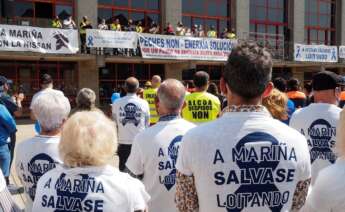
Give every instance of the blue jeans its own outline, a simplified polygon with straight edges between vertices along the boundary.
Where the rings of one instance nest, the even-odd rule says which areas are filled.
[[[2,171],[4,176],[7,177],[10,175],[10,164],[11,156],[10,151],[8,147],[8,144],[5,144],[0,146],[0,167]]]

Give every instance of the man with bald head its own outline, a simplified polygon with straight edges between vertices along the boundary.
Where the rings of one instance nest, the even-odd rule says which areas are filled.
[[[138,176],[143,176],[142,180],[151,198],[148,204],[148,210],[152,212],[176,212],[177,210],[174,202],[176,169],[175,166],[178,154],[179,148],[182,138],[186,132],[195,127],[195,125],[186,121],[180,117],[181,110],[184,103],[185,89],[182,83],[174,79],[168,79],[162,83],[157,92],[157,97],[155,103],[159,117],[158,123],[138,134],[134,140],[132,151],[126,165],[129,173]]]
[[[151,125],[156,124],[159,118],[156,110],[155,103],[155,99],[157,94],[157,90],[161,83],[161,78],[159,75],[155,75],[152,77],[151,84],[152,84],[151,88],[144,90],[144,94],[143,96],[145,100],[149,103],[150,111],[150,123]]]
[[[123,171],[125,168],[125,164],[129,155],[131,151],[132,143],[135,136],[149,126],[149,120],[150,114],[149,107],[148,103],[144,100],[140,99],[136,94],[139,87],[139,81],[133,77],[129,77],[125,83],[125,87],[127,95],[113,103],[112,108],[112,116],[117,125],[117,132],[119,147],[118,145],[119,167],[120,171]]]

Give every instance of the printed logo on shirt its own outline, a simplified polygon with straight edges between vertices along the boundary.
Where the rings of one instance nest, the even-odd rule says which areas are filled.
[[[332,136],[334,139],[336,136],[336,127],[331,126],[331,124],[327,121],[323,119],[319,119],[315,121],[314,121],[307,130],[309,130],[305,133],[303,129],[301,129],[301,133],[305,136],[307,132],[307,140],[310,151],[311,163],[318,159],[323,160],[327,160],[331,163],[333,164],[336,160],[336,156],[333,152],[332,150],[335,145],[335,140],[332,140]]]
[[[34,201],[36,190],[37,183],[41,176],[43,175],[50,170],[56,167],[56,163],[49,155],[42,153],[33,157],[29,163],[27,165],[27,169],[26,171],[22,162],[20,165],[20,170],[22,170],[23,176],[23,181],[27,184],[31,185],[31,187],[27,188],[26,194],[27,192],[30,197],[32,201]]]
[[[170,173],[167,175],[161,175],[159,176],[159,180],[160,184],[164,185],[165,187],[168,191],[175,185],[176,175],[176,169],[175,165],[176,165],[179,148],[181,146],[179,146],[183,136],[178,136],[173,139],[168,147],[167,152],[167,156],[169,157],[166,157],[162,148],[159,149],[158,156],[160,160],[160,161],[158,165],[158,169],[161,171],[170,170]]]
[[[52,178],[49,178],[44,185],[44,189],[49,189],[50,191],[52,187],[55,192],[56,190],[56,195],[43,195],[40,203],[42,207],[47,208],[53,208],[55,212],[72,211],[103,211],[104,205],[104,200],[100,199],[92,200],[87,198],[88,194],[93,193],[104,193],[104,187],[102,183],[97,181],[92,177],[86,174],[80,174],[78,178],[71,179],[67,178],[65,173],[62,173],[56,182],[52,182]]]
[[[211,100],[208,100],[205,99],[201,100],[188,100],[188,109],[191,113],[193,119],[197,120],[198,119],[205,119],[207,120],[211,118],[211,116],[210,114],[213,109],[213,105]]]
[[[123,126],[130,123],[135,125],[136,127],[138,126],[140,122],[140,118],[142,113],[142,110],[134,104],[133,103],[129,103],[125,105],[124,108],[120,107],[120,112],[119,116],[122,118],[121,122]]]
[[[216,150],[213,162],[214,165],[220,164],[222,170],[214,173],[214,183],[218,186],[239,186],[237,190],[228,194],[217,194],[216,198],[218,207],[224,208],[229,212],[239,212],[246,208],[252,208],[267,207],[273,212],[279,212],[292,196],[289,190],[279,190],[277,184],[283,184],[292,183],[295,178],[295,169],[288,169],[281,165],[278,169],[279,164],[285,161],[297,161],[296,154],[294,148],[289,148],[285,143],[281,143],[271,135],[263,132],[254,132],[243,137],[232,150],[232,155],[221,150]],[[225,164],[236,164],[238,168],[230,168],[226,171],[223,170]]]

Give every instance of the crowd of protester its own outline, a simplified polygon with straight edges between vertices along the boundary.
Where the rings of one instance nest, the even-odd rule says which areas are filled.
[[[25,211],[150,211],[154,212],[225,211],[270,211],[339,212],[344,211],[345,197],[342,192],[344,187],[345,127],[345,113],[339,106],[341,87],[345,85],[344,77],[329,71],[321,71],[314,75],[311,83],[304,86],[304,94],[297,79],[286,80],[282,78],[271,79],[273,62],[270,53],[256,44],[250,42],[240,44],[231,52],[218,88],[204,71],[194,73],[193,87],[190,82],[183,83],[175,79],[162,80],[158,75],[153,76],[151,82],[145,83],[145,89],[140,89],[138,79],[131,77],[125,81],[124,91],[114,93],[111,104],[112,110],[111,120],[96,106],[96,93],[88,88],[81,89],[76,98],[77,106],[71,111],[70,102],[61,91],[53,89],[53,81],[47,73],[41,77],[42,90],[35,95],[30,106],[32,117],[41,128],[36,135],[17,144],[15,166],[16,172],[25,190]],[[8,145],[13,142],[11,136],[16,132],[15,111],[20,111],[23,94],[18,94],[12,99],[5,95],[9,82],[5,77],[0,77],[2,92],[0,110],[0,205],[4,211],[20,211],[13,201],[7,188],[11,155]],[[115,153],[119,156],[119,168],[114,167]]]
[[[170,22],[166,24],[165,28],[161,29],[161,27],[153,20],[148,27],[145,27],[141,21],[136,21],[135,24],[131,18],[126,24],[122,24],[118,18],[113,18],[111,23],[107,23],[105,19],[101,19],[96,29],[103,30],[121,31],[143,33],[158,34],[173,35],[177,36],[198,37],[218,38],[225,39],[236,39],[236,34],[234,29],[232,27],[231,29],[225,28],[220,32],[217,31],[215,25],[210,25],[206,30],[202,24],[198,25],[196,24],[191,27],[184,26],[183,22],[178,22],[175,28]],[[92,25],[87,16],[84,16],[81,21],[78,28],[70,15],[66,20],[61,20],[57,15],[52,21],[52,28],[73,29],[79,29],[81,46],[81,52],[90,54],[90,49],[86,47],[86,29],[92,29]],[[128,50],[118,50],[114,50],[114,55],[123,54],[128,55]],[[137,52],[133,53],[130,54],[135,55],[139,53]],[[100,53],[104,51],[99,51]]]

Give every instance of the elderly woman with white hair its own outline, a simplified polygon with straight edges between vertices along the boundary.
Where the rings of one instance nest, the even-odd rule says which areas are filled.
[[[60,131],[70,112],[71,107],[69,101],[65,96],[56,94],[51,92],[50,92],[39,95],[32,105],[32,112],[39,122],[41,127],[41,131],[40,134],[24,141],[19,144],[16,149],[16,171],[20,180],[24,187],[27,201],[25,206],[27,211],[31,211],[32,204],[35,197],[37,182],[41,176],[51,169],[55,168],[57,164],[62,163],[59,156],[58,147],[60,140]]]
[[[336,162],[332,165],[322,169],[317,178],[312,188],[310,193],[307,198],[307,201],[302,211],[305,212],[341,212],[345,211],[345,170],[345,108],[341,113],[339,122],[337,130],[336,141],[336,151],[338,154],[338,158]]]
[[[54,211],[118,211],[124,212],[145,211],[149,197],[140,181],[131,177],[127,174],[121,172],[111,164],[116,147],[117,135],[116,137],[115,123],[110,120],[102,113],[95,111],[84,111],[75,113],[66,122],[62,131],[59,147],[59,152],[64,164],[48,172],[38,181],[36,196],[33,207],[33,211],[43,211],[47,212]]]

